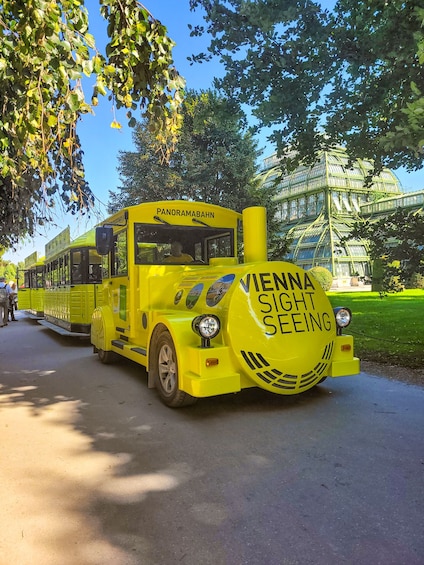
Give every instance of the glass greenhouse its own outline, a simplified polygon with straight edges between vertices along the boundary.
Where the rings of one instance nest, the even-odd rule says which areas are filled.
[[[386,200],[395,201],[402,196],[401,185],[395,174],[386,168],[377,176],[373,177],[373,183],[370,187],[364,186],[366,179],[373,167],[371,161],[357,160],[349,165],[349,159],[343,148],[321,153],[319,161],[312,167],[302,166],[293,173],[279,180],[280,173],[276,154],[265,160],[263,170],[260,175],[264,186],[269,186],[273,183],[278,182],[278,193],[276,197],[279,218],[283,221],[284,229],[283,233],[293,239],[289,255],[287,259],[306,269],[316,266],[325,267],[333,273],[336,284],[343,285],[350,284],[351,277],[363,276],[365,280],[371,276],[371,268],[366,241],[351,240],[346,243],[341,242],[342,238],[348,235],[354,222],[365,215],[376,212],[375,205]]]

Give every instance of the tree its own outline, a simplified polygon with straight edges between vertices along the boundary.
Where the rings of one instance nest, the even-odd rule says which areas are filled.
[[[256,177],[257,171],[256,161],[259,155],[251,135],[247,130],[245,115],[237,104],[212,91],[197,93],[189,90],[184,100],[182,112],[183,116],[179,140],[168,163],[163,163],[158,157],[151,134],[146,123],[140,123],[136,128],[133,135],[136,152],[119,152],[119,169],[122,185],[117,192],[110,191],[109,212],[142,202],[173,198],[208,202],[241,211],[250,205],[264,205],[267,209],[270,258],[281,258],[288,252],[288,242],[280,236],[281,226],[276,217],[276,205],[273,198],[277,187],[262,189]]]
[[[148,127],[148,122],[145,120],[136,124],[132,135],[135,151],[118,151],[118,170],[122,184],[117,191],[109,191],[108,212],[112,213],[124,207],[135,205],[145,201],[153,201],[166,199],[170,197],[178,199],[183,198],[179,174],[173,170],[173,162],[175,158],[175,152],[169,163],[164,163],[157,152],[154,138]]]
[[[181,129],[179,138],[174,151],[168,163],[163,163],[155,151],[152,136],[145,121],[138,126],[133,137],[137,152],[120,152],[118,168],[123,185],[119,189],[120,193],[110,192],[109,208],[117,208],[142,202],[173,198],[200,201],[221,205],[240,211],[245,207],[257,202],[258,196],[255,191],[257,183],[254,179],[256,172],[257,149],[250,133],[246,132],[244,114],[237,105],[211,91],[197,93],[188,90],[183,104]]]
[[[3,259],[3,254],[4,256],[5,249],[0,248],[0,276],[4,276],[6,278],[6,282],[12,281],[16,281],[17,273],[17,266],[9,261]]]
[[[134,110],[144,111],[157,143],[167,150],[175,141],[180,119],[179,112],[183,82],[174,67],[171,52],[174,44],[167,35],[166,28],[136,0],[100,0],[100,12],[107,25],[108,42],[104,53],[100,52],[89,29],[88,13],[83,0],[64,0],[60,2],[3,0],[0,9],[1,40],[0,45],[0,197],[1,245],[8,247],[16,243],[19,235],[32,234],[36,224],[48,221],[53,197],[58,193],[62,196],[66,209],[74,212],[90,206],[92,195],[84,179],[83,155],[77,134],[77,121],[82,114],[92,112],[100,96],[108,96],[114,109],[126,108],[130,127],[135,124]],[[95,84],[89,95],[84,92],[84,77],[91,77],[90,84]],[[121,127],[115,118],[111,127]]]
[[[300,164],[312,164],[320,150],[343,144],[352,159],[367,158],[374,160],[376,173],[384,166],[391,168],[405,167],[409,171],[421,169],[424,157],[424,33],[424,9],[418,0],[370,0],[364,3],[353,0],[337,0],[333,13],[322,9],[318,1],[276,0],[189,0],[192,10],[203,6],[206,25],[192,28],[192,36],[208,32],[212,38],[208,55],[203,53],[192,57],[193,63],[216,55],[224,65],[227,74],[214,85],[240,102],[250,105],[259,125],[275,128],[269,140],[276,142],[284,171],[292,171]]]
[[[424,225],[422,212],[409,212],[400,208],[394,213],[387,217],[376,220],[368,220],[355,223],[351,232],[348,237],[354,239],[366,238],[369,242],[369,254],[381,270],[380,283],[382,291],[397,291],[405,285],[415,273],[424,274]]]

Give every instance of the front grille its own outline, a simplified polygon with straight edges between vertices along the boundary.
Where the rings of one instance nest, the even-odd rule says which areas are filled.
[[[265,359],[261,353],[241,350],[241,355],[246,364],[248,369],[248,373],[253,372],[259,385],[261,381],[277,389],[291,391],[296,390],[301,391],[309,388],[320,381],[326,374],[329,362],[332,357],[334,344],[331,341],[324,349],[321,360],[310,370],[303,374],[293,374],[283,373],[280,369],[271,366],[271,363]]]

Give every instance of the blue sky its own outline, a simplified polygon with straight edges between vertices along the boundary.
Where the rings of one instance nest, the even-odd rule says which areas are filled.
[[[3,258],[16,262],[21,261],[36,250],[43,256],[45,243],[69,225],[71,229],[71,237],[75,238],[85,232],[107,215],[106,207],[109,190],[114,190],[120,185],[117,171],[118,161],[118,152],[133,150],[131,129],[127,126],[125,116],[118,117],[123,127],[120,131],[109,127],[114,117],[108,100],[99,99],[99,105],[96,109],[96,115],[85,115],[79,125],[79,132],[84,152],[84,161],[87,179],[93,192],[98,200],[98,217],[93,216],[90,220],[83,216],[76,218],[59,210],[56,215],[56,224],[41,229],[39,235],[32,240],[23,241],[15,252],[7,252]],[[219,76],[223,73],[218,62],[190,65],[186,58],[194,53],[205,51],[209,42],[208,38],[190,38],[188,24],[194,25],[202,21],[200,12],[190,12],[187,0],[142,0],[145,5],[168,29],[169,35],[176,44],[173,53],[175,64],[181,75],[185,77],[188,88],[198,90],[211,87],[214,76]],[[101,37],[105,35],[105,24],[98,12],[98,0],[86,0],[86,6],[89,11],[91,31],[101,46]],[[409,174],[401,170],[396,172],[404,189],[408,191],[419,190],[424,187],[424,171]],[[326,0],[321,3],[328,8],[334,7],[334,0]],[[266,146],[265,135],[258,139],[260,147]],[[269,150],[265,149],[263,156],[273,153],[273,147],[269,145]],[[90,98],[90,80],[85,93]]]

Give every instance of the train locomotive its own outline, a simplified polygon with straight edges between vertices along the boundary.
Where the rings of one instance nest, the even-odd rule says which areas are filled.
[[[129,207],[108,218],[96,230],[97,251],[102,257],[102,305],[94,310],[91,323],[91,343],[101,362],[108,363],[122,356],[141,364],[148,371],[148,387],[156,388],[162,401],[171,408],[192,404],[198,398],[237,392],[245,388],[258,387],[279,395],[292,395],[307,391],[327,378],[358,374],[361,365],[354,352],[352,335],[342,334],[351,321],[351,311],[342,307],[333,309],[323,289],[310,273],[288,262],[267,260],[266,213],[263,207],[249,207],[240,214],[219,206],[187,201],[162,201]],[[183,262],[173,261],[170,253],[172,242],[179,240],[189,258]],[[243,248],[243,262],[238,260],[238,251]]]

